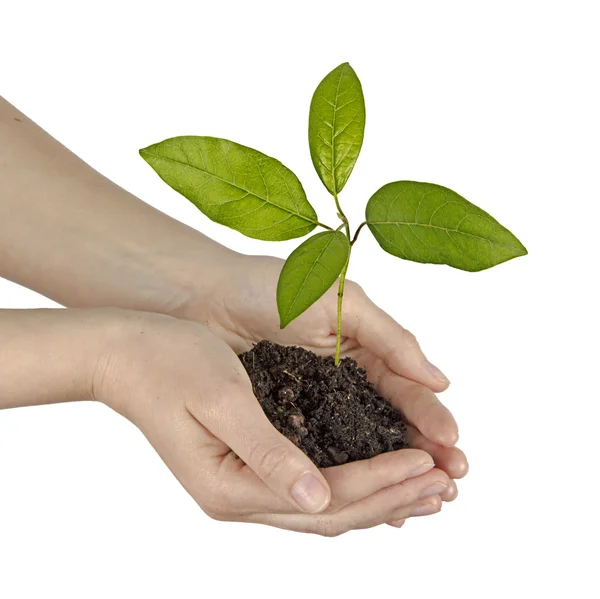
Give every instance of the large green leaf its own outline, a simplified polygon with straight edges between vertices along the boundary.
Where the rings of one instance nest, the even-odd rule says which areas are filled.
[[[393,255],[409,260],[424,263],[446,264],[467,271],[480,271],[527,253],[526,249],[514,235],[491,216],[450,189],[435,184],[405,181],[399,181],[385,185],[370,198],[366,208],[366,219],[369,227],[382,248]]]
[[[194,136],[182,136],[168,139],[140,150],[141,155],[167,184],[187,198],[212,220],[232,228],[252,238],[273,241],[285,240],[306,235],[317,226],[317,215],[307,199],[301,183],[296,176],[279,161],[253,149],[224,139]]]
[[[343,233],[335,231],[326,231],[310,237],[290,254],[281,271],[277,288],[277,304],[280,317],[280,325],[282,329],[300,315],[322,296],[337,280],[349,257],[350,247],[348,239]]]
[[[329,73],[318,86],[311,101],[309,116],[309,142],[311,157],[315,168],[322,182],[332,195],[337,195],[344,187],[352,171],[357,159],[363,142],[366,113],[361,83],[353,69],[348,63],[344,63]]]

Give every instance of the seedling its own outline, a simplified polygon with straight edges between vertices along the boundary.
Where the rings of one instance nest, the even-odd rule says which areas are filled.
[[[230,227],[249,237],[269,241],[280,241],[305,236],[319,226],[325,230],[310,237],[290,254],[280,273],[276,295],[281,328],[285,327],[318,300],[338,279],[336,365],[339,364],[344,286],[351,252],[364,226],[368,227],[383,250],[403,259],[424,263],[444,264],[467,271],[480,271],[527,253],[526,249],[512,233],[487,213],[450,189],[435,184],[411,181],[398,181],[386,184],[373,194],[367,203],[365,219],[353,232],[338,198],[357,161],[363,142],[366,112],[361,83],[351,66],[345,62],[329,73],[318,86],[312,98],[309,114],[309,144],[312,161],[320,179],[335,201],[340,226],[332,227],[320,222],[296,175],[277,160],[258,151],[225,139],[202,136],[174,137],[140,150],[141,155],[165,182],[189,200],[213,221]]]

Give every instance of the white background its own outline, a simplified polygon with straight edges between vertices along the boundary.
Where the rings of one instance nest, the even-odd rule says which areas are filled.
[[[600,99],[598,88],[600,46],[595,2],[220,2],[37,2],[15,0],[0,3],[0,93],[104,174],[158,208],[243,252],[287,254],[298,241],[270,245],[251,240],[212,223],[158,180],[138,155],[136,149],[179,133],[227,137],[279,158],[299,176],[322,221],[334,220],[332,202],[313,171],[307,147],[307,113],[312,92],[322,77],[341,62],[349,61],[362,79],[367,105],[367,129],[362,154],[341,199],[354,224],[360,222],[366,199],[384,183],[397,179],[425,180],[447,185],[494,215],[523,241],[531,254],[479,274],[403,262],[381,252],[367,231],[362,234],[350,271],[374,299],[418,336],[429,355],[454,381],[443,399],[456,415],[472,469],[457,500],[438,515],[411,521],[400,531],[386,526],[328,539],[250,525],[211,522],[179,485],[135,427],[101,406],[82,403],[0,412],[0,598],[274,597],[598,597],[598,474],[598,258]],[[0,307],[28,308],[54,305],[32,292],[0,280]]]

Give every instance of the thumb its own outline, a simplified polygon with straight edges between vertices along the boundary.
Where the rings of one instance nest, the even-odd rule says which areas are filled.
[[[201,420],[206,427],[233,450],[262,480],[273,492],[304,512],[315,513],[325,510],[331,499],[331,492],[325,479],[314,463],[297,447],[274,428],[267,418],[254,395],[250,382],[248,379],[230,386],[225,394],[221,388],[221,398],[217,403],[219,409],[209,409]]]
[[[389,315],[370,300],[366,294],[357,286],[353,286],[347,304],[349,313],[346,321],[350,329],[347,334],[353,337],[365,348],[384,361],[389,368],[397,374],[422,384],[437,392],[445,390],[449,386],[450,382],[444,374],[426,358],[415,337],[412,333],[404,328]]]

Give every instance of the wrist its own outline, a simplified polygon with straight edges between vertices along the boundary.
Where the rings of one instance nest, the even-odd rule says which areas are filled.
[[[93,400],[106,405],[122,415],[126,415],[126,408],[125,395],[120,388],[124,381],[136,367],[139,362],[139,358],[132,349],[133,342],[143,343],[144,328],[143,323],[151,318],[153,314],[146,312],[117,308],[90,310],[98,313],[98,321],[97,354],[95,358],[93,367],[89,373],[89,385],[90,395]]]
[[[98,345],[99,349],[90,381],[91,392],[93,399],[108,406],[129,420],[138,424],[141,413],[153,413],[145,404],[161,394],[156,388],[145,396],[139,392],[163,365],[173,359],[177,360],[177,354],[169,350],[171,331],[185,325],[182,321],[164,314],[122,309],[103,309],[104,319]]]
[[[82,310],[44,309],[40,310],[0,310],[0,335],[2,339],[0,346],[0,407],[4,408],[55,403],[89,399],[93,398],[93,377],[102,353],[106,316],[103,310]]]
[[[182,319],[209,324],[228,295],[231,284],[245,268],[245,261],[248,257],[210,240],[213,244],[208,251],[204,244],[185,253],[169,257],[162,267],[163,274],[161,278],[163,282],[162,301],[153,311]]]

